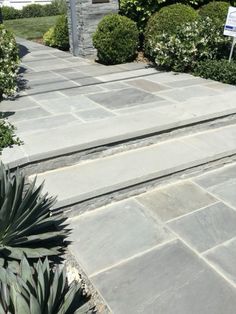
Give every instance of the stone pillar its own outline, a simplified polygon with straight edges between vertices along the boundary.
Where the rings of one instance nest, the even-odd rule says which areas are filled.
[[[77,56],[84,56],[82,57],[94,56],[96,55],[96,51],[92,43],[92,36],[96,29],[98,24],[102,18],[106,15],[110,13],[118,13],[119,7],[119,0],[67,0],[68,6],[68,20],[69,24],[70,44],[70,48],[72,53]]]

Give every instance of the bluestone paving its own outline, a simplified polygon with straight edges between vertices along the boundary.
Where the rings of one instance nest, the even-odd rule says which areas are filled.
[[[156,83],[143,79],[137,79],[135,80],[131,80],[127,81],[127,84],[131,85],[135,87],[137,87],[144,90],[148,92],[155,92],[168,89],[168,87],[160,84]]]
[[[236,238],[233,239],[233,240],[226,242],[211,250],[208,251],[203,255],[228,278],[236,284],[236,271],[235,267],[236,255]]]
[[[70,125],[74,123],[79,123],[79,120],[74,116],[69,114],[60,114],[62,115],[53,116],[42,118],[26,120],[18,122],[15,123],[15,126],[21,130],[21,133],[28,132],[33,132],[41,130],[46,130],[50,131],[50,129],[57,127],[61,127],[62,125],[67,126],[65,125]],[[83,122],[81,121],[80,121],[81,124]]]
[[[236,305],[236,291],[199,259],[179,241],[174,241],[166,245],[160,247],[118,266],[92,277],[92,281],[99,290],[113,313],[121,314],[138,313],[179,314],[230,314],[234,313]]]
[[[149,208],[153,215],[156,216],[162,220],[165,221],[178,217],[191,212],[200,208],[205,207],[209,205],[218,201],[212,196],[192,183],[188,182],[170,185],[161,189],[158,189],[149,193],[145,193],[144,195],[137,198],[140,203]]]
[[[4,101],[0,103],[0,110],[14,120],[24,145],[2,150],[1,160],[11,167],[30,164],[31,169],[36,165],[43,169],[45,161],[58,167],[62,159],[69,158],[71,154],[84,154],[89,148],[94,159],[84,161],[72,166],[39,174],[39,181],[46,178],[46,190],[55,195],[59,195],[57,206],[67,206],[78,201],[86,201],[82,204],[86,211],[87,198],[95,210],[73,219],[75,228],[73,249],[76,258],[113,313],[208,314],[230,314],[235,312],[236,289],[234,265],[236,257],[235,232],[235,166],[212,171],[204,176],[187,179],[192,171],[203,169],[202,163],[210,163],[215,166],[232,159],[236,152],[234,116],[236,112],[235,87],[201,79],[187,74],[163,73],[142,63],[132,63],[107,67],[89,60],[74,57],[65,52],[24,40],[19,40],[28,53],[24,56],[21,72],[29,88],[20,92],[21,97],[14,102]],[[132,195],[134,189],[138,188],[142,183],[142,192],[148,189],[147,193],[116,203],[116,198]],[[153,181],[147,186],[146,181],[156,179],[171,180],[172,184],[151,189]],[[98,209],[104,199],[114,203]],[[130,140],[134,141],[131,146],[122,145]],[[186,180],[173,183],[175,177]],[[165,132],[159,137],[149,137]],[[203,129],[197,129],[202,124]]]
[[[149,103],[151,102],[164,100],[162,98],[138,89],[133,88],[129,88],[119,91],[114,91],[106,92],[87,96],[89,97],[89,98],[98,103],[100,103],[104,106],[110,109],[118,109],[126,107],[135,106],[141,104]]]
[[[31,119],[44,117],[49,116],[50,116],[50,113],[47,111],[41,108],[39,108],[35,107],[37,108],[33,108],[26,110],[21,110],[17,111],[12,115],[8,119],[15,122],[24,120],[28,120],[30,116]]]
[[[205,150],[191,144],[194,138],[198,138],[199,134],[183,138],[180,140],[176,139],[126,152],[76,165],[41,174],[38,177],[39,181],[46,180],[44,188],[52,194],[59,193],[58,202],[58,206],[64,206],[78,202],[116,190],[124,188],[147,181],[155,179],[159,177],[191,167],[206,163],[217,158],[226,156],[234,150],[236,151],[236,142],[233,140],[230,147],[227,143],[221,142],[221,153],[215,154],[215,150],[205,152]],[[219,133],[218,129],[213,131],[205,132],[210,143],[219,142],[217,135]],[[226,131],[230,134],[236,127],[225,127]],[[73,175],[73,182],[70,181]],[[67,187],[65,190],[65,182]]]
[[[95,120],[105,119],[116,115],[110,111],[106,110],[102,108],[96,108],[94,109],[82,110],[74,113],[79,117],[79,118],[85,121],[97,121]]]
[[[145,209],[134,200],[127,201],[120,202],[88,215],[84,215],[71,221],[73,229],[72,239],[78,239],[73,242],[71,249],[80,262],[83,266],[88,275],[91,275],[120,262],[136,254],[149,249],[157,245],[170,240],[175,237],[161,225],[155,222],[152,217],[145,214]]]
[[[192,246],[199,252],[203,252],[212,248],[236,236],[236,211],[222,203],[218,203],[209,206],[204,209],[194,212],[190,215],[185,216],[168,223],[169,228],[177,233],[183,239]]]
[[[199,97],[199,95],[204,96],[212,96],[218,93],[216,91],[204,86],[192,86],[190,87],[181,88],[174,90],[169,90],[161,92],[160,91],[160,96],[165,97],[165,96],[171,99],[178,101],[185,101],[192,98]]]

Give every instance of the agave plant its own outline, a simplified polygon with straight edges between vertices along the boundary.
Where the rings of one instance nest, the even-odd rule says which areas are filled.
[[[67,282],[65,268],[59,269],[58,267],[54,270],[50,269],[47,257],[43,262],[40,260],[31,268],[26,258],[23,258],[20,267],[20,272],[18,275],[14,275],[9,269],[0,268],[0,313],[13,314],[55,314],[90,313],[94,310],[88,302],[89,297],[80,283],[74,281],[69,285]]]
[[[14,174],[10,174],[10,171],[5,168],[3,164],[0,164],[0,265],[4,267],[10,267],[15,270],[15,268],[24,255],[34,263],[36,259],[48,256],[50,260],[55,260],[56,256],[61,256],[64,252],[68,243],[66,239],[70,231],[65,223],[66,218],[60,213],[53,213],[50,209],[56,199],[42,194],[42,185],[36,188],[35,180],[26,186],[25,177],[18,171]]]

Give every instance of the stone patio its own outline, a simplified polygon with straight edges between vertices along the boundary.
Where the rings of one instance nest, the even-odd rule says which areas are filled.
[[[143,63],[132,63],[113,66],[106,66],[28,41],[18,39],[23,54],[21,70],[25,85],[18,98],[1,102],[0,109],[17,128],[17,134],[25,144],[4,150],[1,159],[12,168],[20,166],[31,179],[37,174],[39,183],[45,180],[45,190],[52,195],[59,195],[54,208],[66,210],[73,229],[71,251],[88,281],[97,290],[103,305],[101,313],[220,314],[232,314],[236,312],[236,193],[236,116],[235,87],[196,77],[187,74],[163,73]]]

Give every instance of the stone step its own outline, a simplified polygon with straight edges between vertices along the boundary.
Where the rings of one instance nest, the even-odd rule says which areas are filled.
[[[221,164],[227,160],[232,161],[236,155],[236,124],[198,133],[188,136],[184,136],[157,144],[135,149],[110,156],[93,160],[62,168],[38,174],[38,183],[45,181],[45,185],[44,189],[51,195],[58,195],[58,200],[54,208],[61,208],[72,209],[75,214],[94,207],[108,202],[112,199],[119,199],[146,190],[151,186],[158,184],[165,179],[166,180],[172,176],[203,169],[210,168],[214,163]]]
[[[173,138],[182,134],[186,135],[193,132],[221,126],[227,124],[234,123],[236,116],[236,102],[232,101],[236,94],[234,91],[227,94],[207,97],[190,100],[186,102],[163,106],[151,109],[110,118],[91,123],[63,126],[46,131],[30,133],[19,134],[20,138],[24,141],[24,145],[20,147],[16,146],[12,149],[4,149],[1,160],[11,168],[18,166],[23,167],[27,174],[31,174],[41,172],[75,164],[82,160],[102,157],[110,154],[128,150],[138,146],[143,146],[156,143],[169,137]]]

